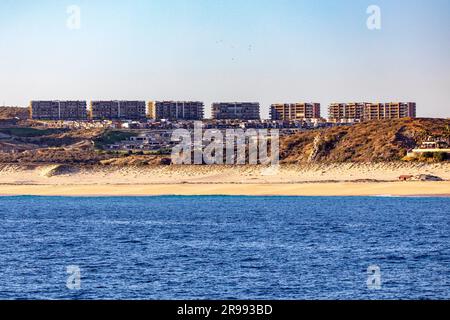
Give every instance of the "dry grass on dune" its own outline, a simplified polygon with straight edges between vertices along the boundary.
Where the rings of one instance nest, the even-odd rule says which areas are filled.
[[[401,159],[406,155],[407,151],[423,141],[429,136],[449,136],[450,120],[442,119],[402,119],[398,120],[392,120],[372,121],[351,126],[339,127],[300,133],[293,136],[282,139],[281,144],[281,157],[284,163],[302,163],[310,161],[319,162],[377,162],[396,161]],[[313,152],[313,158],[310,157]]]
[[[8,119],[17,118],[23,120],[25,120],[29,118],[29,112],[28,108],[18,107],[0,107],[0,119]]]

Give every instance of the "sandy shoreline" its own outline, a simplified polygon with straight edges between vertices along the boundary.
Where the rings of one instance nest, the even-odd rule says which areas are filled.
[[[408,163],[380,163],[378,164],[338,164],[284,165],[276,169],[257,166],[228,167],[224,166],[178,166],[120,167],[36,165],[0,165],[0,195],[6,196],[25,195],[50,196],[149,196],[172,195],[234,195],[257,196],[433,196],[450,196],[450,163],[434,164]],[[437,182],[410,181],[404,182],[397,181],[399,175],[416,175],[418,174],[429,174],[438,176],[445,180]]]
[[[443,196],[450,197],[450,182],[410,182],[402,183],[398,182],[364,183],[351,182],[341,183],[316,183],[294,184],[195,184],[133,185],[0,185],[0,195],[5,196],[28,195],[45,196],[155,196],[176,195],[189,196],[193,195],[268,196]]]

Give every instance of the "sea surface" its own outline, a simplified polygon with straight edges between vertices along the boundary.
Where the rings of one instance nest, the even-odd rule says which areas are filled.
[[[127,197],[105,198],[47,197],[0,197],[0,299],[450,299],[450,198],[336,197],[242,197],[204,196],[198,197]]]

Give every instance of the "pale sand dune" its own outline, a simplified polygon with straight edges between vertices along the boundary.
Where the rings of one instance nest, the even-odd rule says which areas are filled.
[[[450,163],[431,164],[411,163],[380,163],[378,164],[338,164],[284,165],[277,169],[258,166],[180,166],[114,167],[102,166],[88,167],[44,165],[40,166],[10,165],[0,165],[0,195],[100,195],[208,195],[212,194],[235,195],[439,195],[450,195]],[[397,182],[399,175],[417,175],[428,174],[437,176],[448,181],[438,182]]]

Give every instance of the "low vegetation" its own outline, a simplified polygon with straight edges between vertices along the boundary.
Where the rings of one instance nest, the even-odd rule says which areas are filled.
[[[441,162],[445,161],[450,160],[447,154],[443,152],[426,152],[414,159],[405,158],[406,161],[410,161],[429,162],[427,163],[434,162]]]
[[[10,128],[0,128],[0,133],[4,134],[18,137],[25,138],[29,137],[29,138],[46,136],[54,134],[57,134],[65,131],[66,130],[58,129],[41,129],[25,127],[14,127]]]
[[[399,120],[392,120],[374,121],[348,126],[337,127],[319,130],[302,132],[292,136],[283,138],[280,146],[281,158],[284,163],[304,163],[309,161],[310,154],[315,151],[314,162],[375,162],[398,161],[405,157],[408,151],[414,148],[429,137],[449,137],[450,120],[440,119],[401,119]],[[436,161],[445,161],[444,155],[430,155]],[[319,139],[315,138],[320,135]]]
[[[136,136],[137,134],[130,132],[121,131],[113,130],[107,130],[94,139],[95,147],[99,149],[102,149],[108,145],[117,143],[126,140],[130,139],[132,137]]]

